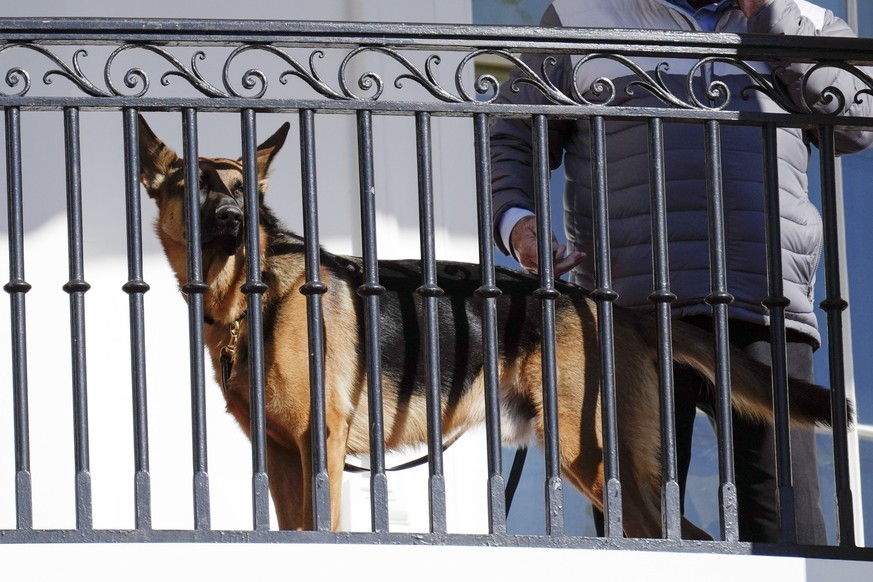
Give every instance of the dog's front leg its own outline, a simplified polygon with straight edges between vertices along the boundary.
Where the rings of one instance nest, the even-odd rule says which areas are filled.
[[[339,527],[343,474],[348,444],[349,425],[339,418],[335,421],[329,416],[328,420],[329,428],[327,438],[327,457],[330,488],[331,527],[335,532]]]
[[[281,445],[268,438],[267,445],[267,460],[269,476],[269,488],[275,507],[279,528],[283,530],[309,530],[313,529],[312,509],[308,492],[311,488],[309,476],[311,472],[308,468],[310,461],[309,455],[302,455],[298,447]]]
[[[311,451],[308,446],[289,446],[267,439],[267,457],[269,476],[269,488],[274,504],[279,526],[283,530],[314,530],[314,521],[312,501],[312,460]],[[327,453],[331,516],[331,528],[336,531],[339,526],[342,484],[346,453],[348,428],[345,424],[330,428],[327,440]],[[308,441],[309,437],[302,439]]]

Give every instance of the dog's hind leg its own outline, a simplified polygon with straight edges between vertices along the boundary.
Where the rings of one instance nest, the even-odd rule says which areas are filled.
[[[625,472],[621,480],[622,496],[622,523],[625,534],[629,537],[638,538],[661,538],[663,535],[659,478],[657,470],[653,475],[646,465],[656,463],[657,459],[647,461],[640,459],[631,459],[630,463],[635,463],[634,470]],[[630,464],[621,463],[623,467]]]
[[[621,483],[622,491],[623,527],[627,537],[646,538],[662,538],[664,534],[662,522],[662,512],[660,455],[650,451],[625,446],[621,448],[622,464],[622,474]],[[710,536],[683,516],[681,520],[681,538],[687,540],[712,540]]]
[[[682,539],[691,540],[712,540],[712,537],[706,532],[691,522],[683,516],[681,526],[681,533]]]

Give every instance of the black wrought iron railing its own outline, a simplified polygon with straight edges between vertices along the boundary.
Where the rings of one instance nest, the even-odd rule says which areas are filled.
[[[239,541],[488,544],[786,554],[872,559],[873,554],[856,546],[853,502],[849,484],[848,437],[842,339],[843,295],[835,197],[835,128],[873,128],[873,119],[842,115],[855,101],[873,98],[873,82],[863,65],[873,63],[873,46],[858,39],[772,37],[608,30],[330,23],[67,19],[5,19],[0,28],[0,102],[5,118],[9,267],[11,366],[1,389],[13,400],[13,436],[0,445],[14,451],[15,482],[1,488],[15,497],[15,526],[0,531],[0,543],[91,541]],[[531,118],[540,155],[536,163],[540,192],[548,192],[547,123],[552,118],[589,119],[592,135],[602,137],[607,120],[639,120],[649,125],[655,279],[651,284],[660,327],[665,419],[671,410],[670,303],[663,166],[663,123],[699,123],[706,134],[712,234],[712,293],[717,343],[723,351],[728,342],[727,309],[731,291],[725,282],[719,179],[722,126],[760,126],[766,168],[775,168],[777,127],[807,128],[819,132],[825,232],[826,314],[830,359],[839,543],[829,547],[755,545],[738,541],[730,438],[720,439],[722,542],[679,541],[679,503],[672,454],[664,454],[665,540],[624,539],[622,531],[611,330],[615,292],[611,289],[605,142],[594,138],[594,181],[598,286],[592,297],[598,305],[602,332],[607,538],[576,537],[565,533],[557,430],[554,290],[551,257],[544,253],[540,270],[545,394],[548,523],[544,536],[507,533],[499,429],[496,304],[500,292],[495,275],[488,123],[496,117]],[[198,252],[189,253],[188,278],[180,287],[189,299],[190,369],[178,373],[192,394],[194,528],[187,530],[153,529],[149,457],[149,418],[162,412],[148,409],[145,329],[163,316],[147,309],[136,116],[138,112],[178,112],[184,138],[183,155],[193,164],[198,154],[198,117],[205,112],[239,112],[244,160],[255,162],[256,120],[266,113],[298,117],[300,130],[302,202],[307,265],[302,293],[306,296],[310,347],[315,531],[309,532],[270,531],[260,300],[265,290],[256,253],[249,256],[247,293],[252,334],[251,358],[253,527],[248,530],[215,530],[211,526],[205,399],[208,365],[204,357],[204,275]],[[431,121],[442,116],[470,119],[475,172],[470,194],[477,202],[484,340],[489,481],[481,486],[489,505],[487,534],[447,533],[438,414],[429,419],[431,531],[413,535],[389,531],[380,391],[381,363],[375,205],[373,119],[378,116],[414,116],[417,139],[423,302],[436,296]],[[319,279],[319,202],[324,194],[316,189],[315,121],[329,115],[353,117],[357,134],[364,283],[358,290],[364,303],[371,419],[372,532],[331,532],[325,456],[322,297],[330,292]],[[89,429],[84,312],[90,286],[84,276],[82,199],[88,195],[81,169],[80,113],[122,112],[126,214],[105,219],[126,222],[128,279],[122,289],[129,296],[134,459],[135,525],[132,529],[95,529],[89,463]],[[28,340],[28,284],[25,256],[27,207],[38,203],[22,177],[24,120],[38,111],[63,111],[66,167],[42,167],[43,172],[66,172],[70,280],[62,288],[69,294],[73,375],[76,526],[70,529],[40,529],[34,525],[30,449],[30,400],[39,388],[28,381],[30,367],[65,355],[45,354]],[[763,73],[752,63],[810,62],[808,77],[828,68],[854,75],[864,89],[850,96],[831,89],[800,104],[787,97],[774,73]],[[574,56],[577,68],[608,61],[635,79],[621,89],[606,77],[567,91],[548,80],[549,58],[537,70],[518,56],[525,53]],[[770,296],[765,299],[775,328],[783,329],[785,302],[782,289],[778,181],[768,173]],[[476,61],[484,56],[524,70],[520,80],[548,98],[541,104],[506,104],[494,99],[502,82],[489,75],[475,76]],[[694,80],[715,63],[746,77],[749,85],[739,96],[717,81],[699,90]],[[780,444],[780,491],[789,491],[786,401],[776,389],[776,419]],[[739,105],[749,92],[764,93],[774,106],[768,112],[746,111]],[[684,88],[665,83],[663,75],[676,60],[689,61]],[[775,385],[785,387],[784,334],[775,336]],[[548,196],[539,196],[539,232],[552,231]],[[730,377],[723,359],[716,378],[722,402],[729,402]],[[618,97],[639,92],[657,98],[657,105],[642,107]],[[435,318],[427,317],[427,347],[432,355],[440,332]],[[197,213],[189,213],[190,247],[200,248]],[[249,232],[257,232],[258,212],[247,211]],[[662,439],[667,453],[676,443],[669,430]],[[652,69],[638,65],[641,58],[665,63]],[[728,411],[721,410],[722,432],[729,435]],[[429,384],[438,394],[440,374],[434,373]],[[197,204],[197,190],[188,188],[189,204]],[[813,105],[824,98],[826,111]]]

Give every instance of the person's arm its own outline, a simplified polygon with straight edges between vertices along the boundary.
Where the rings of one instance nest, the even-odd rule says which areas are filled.
[[[500,250],[512,256],[523,268],[534,273],[538,271],[537,237],[536,219],[533,212],[534,205],[533,164],[533,146],[531,142],[531,125],[528,120],[514,119],[499,119],[493,124],[491,134],[492,192],[495,223],[495,239]],[[578,252],[567,254],[565,245],[559,245],[556,236],[552,233],[553,268],[554,276],[558,277],[571,270],[580,263],[585,254]],[[558,133],[550,131],[549,143],[551,152],[551,170],[560,164],[563,141]]]
[[[493,211],[496,244],[501,251],[512,256],[528,271],[536,272],[538,267],[536,232],[536,221],[534,215],[534,163],[531,120],[527,118],[495,118],[490,131]],[[515,82],[523,75],[519,69],[514,69],[508,81],[503,83],[496,102],[525,104],[550,103],[541,90],[527,83]],[[548,128],[549,170],[557,168],[562,162],[565,134],[574,127],[570,120],[550,120]],[[552,233],[553,268],[556,278],[580,263],[584,255],[578,252],[567,255],[566,247],[557,243],[557,238]],[[556,58],[554,66],[547,65],[546,70],[551,81],[562,91],[569,91],[567,75],[570,65],[568,56]],[[525,55],[522,59],[527,66],[538,75],[542,75],[546,55]],[[560,20],[551,6],[546,12],[541,22],[542,26],[561,26]]]
[[[873,115],[873,96],[861,95],[859,101],[855,99],[861,90],[868,87],[848,71],[835,67],[825,67],[809,76],[804,99],[802,83],[804,74],[813,66],[808,63],[780,63],[781,68],[777,70],[777,76],[787,89],[793,101],[801,107],[805,101],[816,111],[831,112],[835,104],[826,102],[829,87],[836,88],[846,99],[846,107],[842,115],[868,117]],[[816,7],[822,14],[823,22],[820,28],[811,19],[804,15],[795,0],[739,0],[739,5],[748,18],[748,31],[754,33],[809,36],[855,37],[849,25],[829,11]],[[868,147],[873,141],[873,131],[841,129],[835,129],[835,145],[838,153],[852,153]],[[864,72],[871,75],[871,70],[865,66]]]
[[[495,233],[495,240],[499,249],[515,258],[522,267],[533,273],[538,272],[537,231],[534,210],[534,163],[531,121],[525,118],[499,118],[494,121],[491,130],[491,155],[492,191]],[[580,263],[584,255],[578,252],[567,254],[565,245],[558,245],[557,237],[552,232],[553,272],[556,278],[571,270]],[[570,122],[550,122],[548,135],[550,170],[557,168],[561,163],[564,142],[562,132]],[[517,93],[511,91],[513,77],[503,85],[499,100],[504,102],[531,103],[544,100],[539,90],[521,83]],[[536,62],[542,63],[543,56],[527,57],[529,66]]]

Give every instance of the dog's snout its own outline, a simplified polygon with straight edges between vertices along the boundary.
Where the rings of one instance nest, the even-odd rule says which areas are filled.
[[[228,198],[209,201],[202,211],[202,244],[204,249],[213,249],[221,251],[228,255],[234,254],[239,248],[242,242],[242,237],[244,229],[244,212],[232,199]]]
[[[239,207],[234,204],[224,204],[217,208],[215,214],[216,219],[219,225],[226,226],[234,226],[242,223],[243,215]]]

